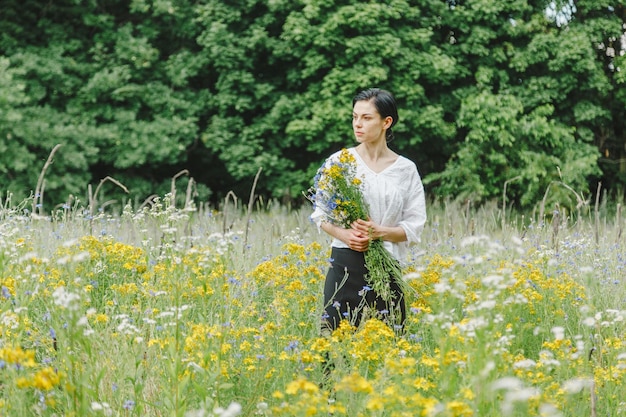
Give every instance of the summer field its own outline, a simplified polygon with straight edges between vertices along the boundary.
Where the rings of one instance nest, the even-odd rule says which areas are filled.
[[[584,214],[575,219],[547,217],[546,223],[522,219],[504,223],[496,206],[470,211],[452,204],[429,207],[429,220],[421,243],[414,248],[405,277],[415,292],[408,294],[410,307],[406,333],[399,336],[379,321],[369,320],[357,330],[344,326],[329,338],[319,337],[322,287],[329,256],[328,240],[307,220],[308,210],[293,212],[272,204],[249,211],[239,209],[186,211],[168,206],[167,196],[150,207],[113,216],[70,208],[61,209],[49,220],[24,216],[21,209],[3,208],[0,214],[0,416],[461,416],[626,416],[626,255],[620,222],[600,220],[614,218],[616,213]],[[333,372],[325,380],[321,364],[328,355],[334,364]]]

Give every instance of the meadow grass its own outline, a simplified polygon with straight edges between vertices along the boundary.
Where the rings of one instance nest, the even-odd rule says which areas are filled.
[[[0,226],[0,416],[482,416],[626,416],[626,319],[625,259],[619,223],[604,212],[600,223],[592,216],[511,219],[503,223],[496,205],[472,208],[449,202],[431,204],[422,242],[414,247],[403,274],[410,285],[406,332],[399,334],[373,318],[356,329],[345,323],[329,337],[321,337],[319,329],[323,280],[329,264],[329,239],[308,221],[309,210],[291,210],[272,202],[247,213],[234,208],[183,210],[170,206],[167,195],[150,206],[113,215],[64,206],[49,217],[29,216],[20,208],[2,207]],[[332,363],[331,372],[323,372],[326,363]]]

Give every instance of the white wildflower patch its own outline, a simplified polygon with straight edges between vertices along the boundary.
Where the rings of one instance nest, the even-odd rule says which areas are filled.
[[[236,402],[232,402],[227,408],[215,407],[211,412],[204,408],[189,411],[185,413],[185,417],[236,417],[240,415],[242,411],[242,406]]]
[[[563,414],[557,407],[552,404],[546,403],[542,403],[539,407],[539,413],[541,417],[561,417],[564,415]]]
[[[242,406],[239,403],[233,402],[225,409],[220,407],[217,407],[214,411],[215,415],[221,417],[235,417],[240,415],[242,410]]]
[[[96,412],[101,413],[106,416],[111,416],[113,415],[113,411],[110,406],[107,402],[92,402],[91,405],[91,410]]]
[[[62,246],[67,248],[70,247],[78,245],[80,243],[79,239],[75,238],[73,238],[62,243]]]
[[[492,240],[489,236],[485,235],[477,235],[475,236],[471,236],[463,238],[460,243],[461,247],[465,247],[475,245],[481,245],[484,243],[488,243]]]
[[[421,278],[421,273],[419,272],[411,272],[409,273],[404,275],[404,279],[407,281],[416,280]]]
[[[487,378],[492,371],[496,369],[496,366],[494,362],[490,360],[480,372],[481,377],[486,378]]]
[[[539,353],[540,359],[540,361],[543,366],[549,369],[555,368],[560,366],[562,364],[556,358],[555,360],[554,353],[551,351],[547,350],[543,350]]]
[[[516,369],[528,369],[535,368],[537,364],[534,360],[530,359],[523,359],[525,360],[521,360],[514,363],[513,366]]]
[[[439,282],[435,284],[434,284],[433,288],[436,293],[442,294],[444,293],[452,290],[452,287],[446,282]]]
[[[117,326],[117,330],[121,333],[128,334],[135,334],[140,332],[140,329],[133,324],[131,322],[129,318],[125,317],[124,316],[121,323]]]
[[[78,263],[86,261],[90,259],[90,253],[87,251],[83,251],[76,254],[64,256],[58,259],[57,262],[58,265],[64,265],[72,263]]]
[[[3,327],[11,329],[16,329],[19,325],[19,316],[16,314],[10,311],[5,311],[7,312],[3,312],[0,316],[0,323]]]
[[[520,294],[516,294],[514,295],[506,298],[502,303],[503,305],[520,304],[524,305],[528,303],[528,300],[524,295]]]
[[[65,309],[72,310],[77,310],[79,306],[80,298],[78,294],[66,291],[65,287],[61,286],[56,289],[52,294],[54,302],[54,304],[59,306]]]
[[[590,327],[594,327],[596,323],[596,321],[594,317],[587,317],[581,321],[586,326]]]
[[[555,340],[563,340],[565,335],[565,330],[563,327],[559,326],[556,326],[551,329],[551,330],[554,336]]]
[[[19,258],[19,262],[21,263],[33,260],[33,259],[37,259],[42,263],[48,263],[50,259],[44,258],[38,258],[36,253],[34,252],[28,252],[24,254]]]
[[[589,378],[575,378],[564,381],[561,388],[567,393],[572,394],[576,394],[580,392],[584,389],[590,388],[593,384],[593,380]]]
[[[490,275],[483,277],[481,280],[482,284],[488,287],[498,287],[503,283],[505,279],[504,276],[498,275]]]
[[[460,333],[467,337],[472,338],[476,337],[476,330],[483,328],[489,327],[489,321],[486,317],[482,316],[478,316],[463,321],[463,322],[457,324],[459,329]]]
[[[523,386],[523,382],[519,378],[513,377],[504,377],[495,381],[491,384],[491,388],[493,391],[504,390],[520,390]]]
[[[527,403],[529,400],[538,398],[541,394],[541,392],[538,388],[534,387],[528,387],[519,389],[511,390],[506,392],[501,408],[505,416],[506,415],[510,415],[513,411],[516,403]]]

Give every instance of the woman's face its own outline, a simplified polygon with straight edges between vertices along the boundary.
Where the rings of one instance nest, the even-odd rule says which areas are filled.
[[[391,124],[392,118],[389,116],[383,119],[374,105],[372,101],[364,101],[356,101],[353,110],[353,122],[352,120],[353,129],[357,142],[362,143],[373,143],[386,140],[385,135],[386,131]]]

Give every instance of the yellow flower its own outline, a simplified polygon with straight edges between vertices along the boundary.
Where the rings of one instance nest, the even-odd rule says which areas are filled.
[[[105,314],[100,313],[95,316],[95,322],[98,323],[104,323],[108,322],[109,319],[107,315]]]
[[[421,360],[421,363],[426,366],[431,367],[433,370],[438,371],[440,366],[438,361],[435,359],[427,356],[423,356]]]
[[[35,360],[35,352],[31,350],[24,351],[21,347],[16,347],[6,346],[0,349],[0,359],[9,364],[18,364],[24,367],[33,367],[36,365]]]
[[[326,352],[330,350],[330,342],[327,338],[319,337],[321,338],[316,338],[313,342],[310,349],[316,352]]]
[[[291,382],[286,386],[285,392],[290,395],[296,395],[300,393],[315,393],[319,391],[319,387],[315,384],[303,378]]]
[[[419,390],[427,391],[428,390],[437,387],[435,386],[437,385],[423,377],[417,377],[413,382],[413,387]]]
[[[467,355],[463,353],[461,353],[455,350],[452,350],[448,352],[447,351],[444,357],[443,362],[444,365],[455,364],[466,361],[467,357]]]
[[[32,387],[45,391],[51,390],[52,388],[60,383],[60,375],[54,371],[51,367],[47,367],[38,371],[33,377],[31,384]]]
[[[0,287],[6,287],[7,290],[11,296],[15,296],[15,294],[16,280],[12,277],[7,277],[3,279],[0,279]]]
[[[461,394],[463,397],[464,398],[468,400],[472,400],[475,399],[476,396],[474,392],[469,388],[466,387],[461,389]]]
[[[313,363],[315,360],[315,356],[310,353],[310,352],[305,350],[301,352],[301,359],[303,363]]]
[[[343,391],[357,393],[372,393],[374,389],[369,381],[360,375],[356,374],[350,374],[342,379],[337,385],[337,391]]]
[[[368,400],[366,406],[367,409],[371,411],[382,411],[384,408],[384,404],[383,399],[381,396],[377,395],[372,395]]]
[[[446,404],[446,408],[450,413],[451,417],[467,417],[475,415],[473,411],[469,405],[461,401],[456,400],[450,402]]]
[[[339,161],[343,164],[353,164],[356,162],[354,156],[345,148],[341,150],[339,157]]]

